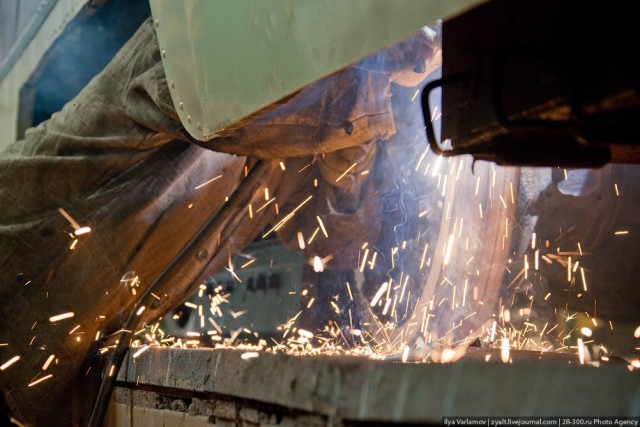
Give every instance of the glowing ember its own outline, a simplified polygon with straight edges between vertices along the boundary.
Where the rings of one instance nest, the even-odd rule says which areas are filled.
[[[59,208],[58,210],[61,215],[67,220],[74,229],[75,230],[80,229],[81,227],[63,208]]]
[[[298,333],[299,335],[308,339],[314,338],[313,337],[313,333],[304,329],[298,329]]]
[[[317,220],[322,231],[325,237],[327,238],[329,237],[323,222],[321,218],[318,216],[316,216]]]
[[[450,234],[445,251],[444,262],[443,260],[444,265],[448,265],[453,248],[454,234]]]
[[[215,177],[195,187],[196,191],[197,190],[202,187],[212,182],[213,182],[222,177],[222,175],[219,175]]]
[[[379,289],[370,303],[370,306],[373,307],[377,304],[381,297],[384,292],[386,291],[389,284],[388,282],[384,282]]]
[[[587,337],[591,337],[592,335],[592,331],[590,328],[586,327],[582,327],[580,330],[581,334]]]
[[[504,363],[508,363],[510,358],[510,346],[508,338],[502,338],[501,347],[501,361]]]
[[[315,255],[313,259],[313,267],[315,272],[323,272],[324,270],[324,266],[322,260],[319,256]]]
[[[49,379],[53,376],[53,374],[49,374],[45,376],[28,384],[28,387],[32,387],[40,383]]]
[[[450,348],[446,348],[442,350],[440,357],[440,362],[443,363],[450,363],[456,361],[460,355],[458,353],[455,349]]]
[[[90,233],[93,230],[90,228],[91,227],[85,226],[75,230],[74,233],[77,237],[78,236]]]
[[[259,357],[259,353],[254,351],[255,352],[246,352],[241,355],[241,358],[244,360],[255,358]]]
[[[402,353],[402,357],[401,359],[403,363],[406,363],[408,359],[410,348],[409,346],[405,346]]]
[[[14,357],[5,362],[4,364],[0,365],[0,371],[4,371],[5,370],[15,363],[20,360],[20,356],[14,356]]]
[[[338,182],[352,170],[357,164],[358,163],[353,163],[349,168],[344,171],[344,173],[339,176],[336,180],[336,182]]]
[[[51,354],[47,359],[44,364],[42,368],[43,371],[46,371],[55,358],[55,355],[53,354]]]
[[[584,291],[586,292],[588,290],[587,288],[587,284],[583,268],[580,268],[581,275],[583,286]]]
[[[139,357],[142,354],[149,349],[150,345],[146,345],[142,347],[135,352],[134,353],[132,357],[135,359]]]
[[[297,234],[298,244],[300,249],[303,250],[304,250],[306,246],[305,244],[304,237],[302,232],[298,232]]]
[[[52,316],[48,320],[52,323],[58,322],[58,321],[67,319],[72,318],[75,316],[74,312],[66,312],[68,313],[63,313],[58,315]]]
[[[580,364],[584,364],[585,358],[585,354],[583,340],[580,338],[577,339],[577,343],[579,359]]]

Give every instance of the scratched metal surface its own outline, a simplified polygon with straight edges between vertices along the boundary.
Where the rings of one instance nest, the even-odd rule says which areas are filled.
[[[427,24],[459,13],[483,0],[395,0],[354,0],[347,2],[340,0],[296,0],[257,2],[216,0],[186,0],[181,2],[172,0],[150,0],[152,14],[155,20],[166,73],[172,89],[173,100],[183,125],[196,140],[210,140],[220,130],[282,99],[308,84],[361,59],[412,34]]]

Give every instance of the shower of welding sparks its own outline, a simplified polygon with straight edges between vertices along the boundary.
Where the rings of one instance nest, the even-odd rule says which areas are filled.
[[[453,347],[472,336],[479,336],[483,345],[500,349],[500,359],[504,363],[512,362],[510,349],[558,350],[572,352],[576,332],[590,338],[592,330],[586,327],[569,331],[556,324],[535,325],[532,293],[527,295],[531,304],[526,310],[500,301],[500,308],[486,326],[453,343],[453,331],[463,331],[465,325],[459,319],[450,324],[451,330],[441,336],[432,324],[439,322],[439,310],[472,312],[465,320],[478,312],[475,306],[484,305],[481,294],[482,281],[471,277],[480,274],[479,255],[469,248],[476,243],[470,231],[497,213],[501,215],[502,249],[509,245],[509,239],[519,223],[504,213],[516,203],[517,196],[513,181],[502,189],[496,183],[496,167],[492,166],[485,175],[476,173],[472,176],[466,215],[459,215],[459,209],[445,198],[454,190],[457,197],[461,192],[458,185],[464,163],[432,155],[427,147],[409,167],[424,180],[433,181],[434,195],[439,197],[433,204],[433,211],[442,210],[442,233],[436,245],[424,229],[416,240],[399,238],[391,248],[382,250],[369,242],[362,244],[355,269],[363,273],[374,268],[377,255],[384,262],[391,262],[389,274],[368,303],[384,316],[390,316],[390,320],[380,319],[371,309],[371,327],[358,325],[353,312],[340,301],[331,301],[327,309],[349,316],[344,325],[332,320],[322,328],[312,331],[298,328],[296,322],[304,310],[318,310],[315,298],[310,296],[306,289],[298,293],[304,298],[303,309],[277,329],[283,334],[281,340],[271,339],[276,344],[269,346],[262,338],[256,346],[240,339],[241,332],[259,337],[257,333],[245,328],[232,331],[230,340],[224,337],[226,327],[222,321],[219,326],[212,317],[207,318],[216,330],[186,335],[195,338],[208,336],[217,348],[232,348],[243,350],[242,359],[258,357],[260,351],[281,352],[295,355],[350,354],[379,358],[391,355],[393,360],[432,361],[444,363],[457,360],[467,349],[463,346]],[[571,290],[582,277],[583,290],[587,290],[584,268],[576,252],[550,253],[549,240],[532,232],[529,254],[523,254],[524,268],[516,270],[517,277],[512,281],[513,289],[528,289],[534,284],[528,280],[539,276],[539,258],[549,264],[558,263],[566,268]],[[407,283],[410,271],[401,271],[399,259],[409,253],[407,248],[420,252],[420,275],[428,276],[434,273],[437,284],[443,276],[437,270],[446,266],[447,274],[441,285],[451,292],[444,298],[431,296],[428,301],[420,301],[421,293],[417,293]],[[316,217],[317,224],[304,235],[301,230],[296,233],[298,247],[303,251],[316,239],[328,238],[327,218],[301,209],[314,197],[309,195],[262,236],[265,237],[283,228],[296,213]],[[199,340],[169,338],[149,332],[135,344],[138,354],[155,345],[167,345],[184,348],[199,345]],[[211,298],[211,314],[223,318],[221,304],[229,302],[217,287],[217,294]],[[415,336],[419,329],[419,339],[429,343],[431,355],[417,358]],[[325,270],[327,260],[316,255],[306,260],[317,273]],[[346,284],[350,302],[362,297],[360,286],[353,282]],[[438,218],[431,209],[420,206],[418,217],[423,221]],[[352,163],[335,181],[343,180],[350,173],[355,175],[357,163]],[[273,202],[268,189],[264,189],[266,204],[251,213],[256,214]],[[536,295],[536,303],[550,299],[550,291],[544,297]],[[464,277],[456,277],[455,272],[463,263]],[[201,306],[188,302],[187,307],[201,310]],[[235,318],[240,315],[232,310],[223,310]],[[633,335],[640,339],[640,325]],[[228,271],[235,276],[230,259]],[[311,168],[311,162],[298,172]],[[358,337],[357,344],[353,345],[353,335]],[[578,251],[583,257],[582,248],[578,242]],[[313,188],[318,187],[318,181],[314,179]],[[397,322],[404,313],[403,323]],[[285,171],[284,164],[280,161],[280,168]],[[504,265],[510,274],[509,265]]]
[[[442,160],[442,156],[438,156],[437,155],[436,160],[431,173],[431,177],[435,177],[438,172],[439,166]]]
[[[68,221],[74,230],[78,230],[78,229],[82,228],[63,208],[59,208],[58,210],[61,215]]]
[[[301,231],[297,232],[297,236],[299,248],[303,251],[306,247],[303,234]]]
[[[241,355],[241,359],[246,360],[259,357],[259,353],[254,351],[255,352],[246,352],[242,354]]]
[[[275,202],[276,198],[274,197],[275,198],[268,199],[266,203],[265,203],[259,208],[255,211],[255,213],[259,213],[272,203]],[[251,206],[250,204],[249,206]]]
[[[72,318],[76,315],[72,312],[66,312],[68,313],[63,313],[58,315],[52,316],[49,319],[50,322],[53,323],[57,322],[61,320],[70,319],[68,318]]]
[[[235,268],[233,264],[229,258],[228,267],[224,267],[232,276],[234,279],[240,283],[242,283],[242,281],[239,276],[235,273]]]
[[[403,350],[401,359],[403,363],[406,363],[408,359],[410,348],[409,346],[405,346]]]
[[[357,164],[358,163],[353,163],[350,167],[345,170],[336,180],[336,182],[338,182],[352,170]]]
[[[386,291],[389,284],[388,282],[384,282],[378,290],[374,296],[370,303],[370,307],[374,307],[379,301],[383,293]]]
[[[322,260],[319,256],[315,255],[313,259],[313,265],[314,271],[319,273],[324,271],[324,266]]]
[[[496,321],[493,321],[493,324],[490,333],[490,342],[494,342],[495,338],[496,329],[497,323]]]
[[[295,214],[299,210],[313,198],[313,196],[309,196],[295,208],[286,216],[274,226],[261,237],[265,238],[273,232],[281,229]]]
[[[324,235],[327,239],[329,237],[323,222],[321,218],[318,216],[316,216],[317,220]]]
[[[501,361],[504,363],[508,363],[510,358],[510,347],[509,340],[510,339],[502,337],[501,348]]]
[[[229,309],[229,314],[235,319],[236,319],[242,316],[247,313],[247,310],[243,310],[236,312],[232,311],[234,310]]]
[[[449,237],[445,250],[444,260],[443,262],[445,266],[448,265],[453,247],[454,235],[455,234],[451,234]]]
[[[78,236],[90,233],[92,230],[90,227],[86,226],[76,229],[74,232],[75,235]]]
[[[42,371],[46,371],[55,358],[55,354],[51,354],[46,360],[42,367]]]
[[[151,347],[148,345],[146,345],[142,347],[135,352],[133,354],[133,359],[135,359],[137,358]]]
[[[222,177],[222,175],[219,175],[215,177],[195,187],[195,190],[197,190],[207,185],[208,184],[213,182]]]
[[[455,348],[445,348],[441,351],[439,363],[452,363],[460,359],[466,352],[467,347],[465,345],[461,345]]]
[[[580,338],[577,339],[578,353],[579,357],[579,361],[581,365],[584,364],[585,360],[585,354],[583,340]]]
[[[4,364],[0,365],[0,371],[3,371],[10,367],[12,365],[20,360],[20,356],[15,356],[5,362]]]
[[[313,241],[320,229],[318,226],[312,234],[307,243],[308,244],[310,245]]]
[[[255,258],[253,259],[251,259],[242,265],[241,265],[240,269],[243,269],[247,267],[257,261],[256,260]]]
[[[87,226],[80,226],[77,221],[74,220],[64,209],[60,207],[58,211],[70,224],[74,230],[74,235],[78,236],[90,233],[91,232],[91,228]]]
[[[299,335],[308,339],[312,339],[313,337],[313,333],[304,329],[298,329],[298,333]]]
[[[28,384],[28,387],[32,387],[49,379],[53,377],[53,374],[49,374],[45,376]]]

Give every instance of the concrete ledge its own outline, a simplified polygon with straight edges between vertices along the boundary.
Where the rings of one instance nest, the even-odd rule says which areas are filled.
[[[298,357],[279,354],[261,353],[259,357],[245,360],[241,358],[242,351],[199,349],[192,350],[158,348],[150,349],[134,360],[128,355],[118,377],[119,390],[147,390],[161,395],[186,396],[201,401],[239,401],[272,406],[322,417],[331,425],[335,421],[411,423],[439,423],[444,416],[640,416],[640,375],[638,370],[631,372],[624,366],[605,366],[598,368],[578,365],[571,355],[545,354],[529,352],[512,352],[513,364],[485,363],[484,358],[488,350],[471,349],[468,355],[453,364],[406,364],[352,357]],[[500,360],[496,353],[491,360]],[[194,417],[199,414],[191,410]]]

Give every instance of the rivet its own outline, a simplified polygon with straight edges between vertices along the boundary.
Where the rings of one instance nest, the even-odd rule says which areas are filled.
[[[188,115],[187,120],[189,124],[192,124],[192,119],[190,115]]]
[[[164,50],[162,50],[162,57],[165,58],[166,58],[167,54],[166,56],[166,51]]]
[[[202,131],[203,128],[201,123],[199,121],[197,124],[197,129],[200,131]]]
[[[204,261],[206,260],[208,256],[208,252],[207,250],[203,248],[198,252],[196,256],[199,261]]]
[[[184,110],[184,106],[182,102],[179,103],[179,108],[180,110]]]
[[[343,123],[343,128],[346,134],[350,135],[353,133],[354,129],[354,127],[353,123],[347,120],[344,122]]]
[[[160,26],[159,20],[155,20],[155,24],[156,28]]]
[[[174,89],[175,89],[175,83],[172,79],[171,84],[171,88]]]

